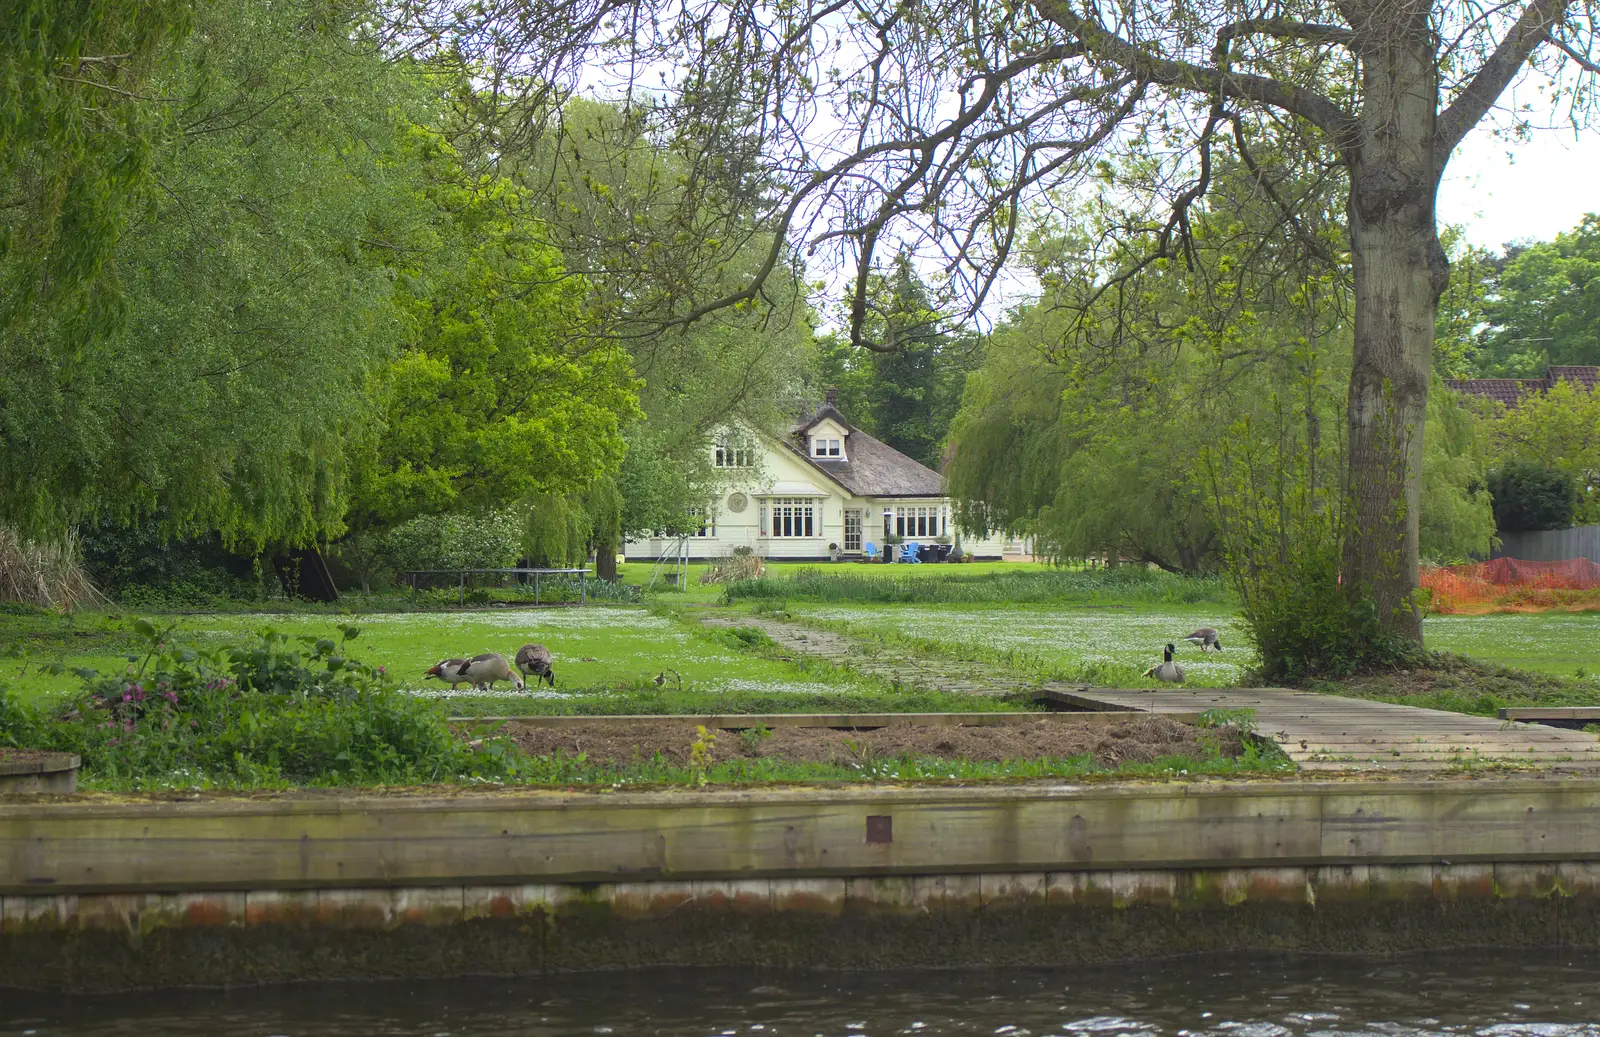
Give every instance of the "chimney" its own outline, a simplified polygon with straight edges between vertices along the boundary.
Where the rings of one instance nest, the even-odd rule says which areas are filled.
[[[838,394],[838,388],[829,388],[825,390],[825,405],[829,407],[836,407]]]

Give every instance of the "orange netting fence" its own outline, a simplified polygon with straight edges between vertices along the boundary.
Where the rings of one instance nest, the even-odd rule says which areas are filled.
[[[1497,608],[1531,611],[1571,606],[1592,596],[1581,592],[1600,591],[1600,563],[1584,558],[1555,561],[1528,561],[1502,557],[1485,562],[1421,570],[1421,584],[1431,593],[1432,609],[1439,613],[1466,612]]]

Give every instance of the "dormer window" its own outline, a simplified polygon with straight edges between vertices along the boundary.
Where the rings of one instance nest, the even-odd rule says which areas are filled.
[[[812,456],[818,458],[843,458],[842,440],[838,438],[826,437],[813,437],[812,442]]]

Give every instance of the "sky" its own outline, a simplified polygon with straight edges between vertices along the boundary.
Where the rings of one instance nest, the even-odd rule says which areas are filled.
[[[1451,159],[1437,198],[1437,214],[1441,223],[1462,225],[1471,244],[1498,250],[1506,242],[1523,239],[1547,240],[1576,226],[1586,213],[1600,212],[1600,129],[1588,129],[1579,134],[1568,130],[1537,129],[1526,143],[1509,143],[1495,138],[1491,130],[1480,128],[1466,139]]]

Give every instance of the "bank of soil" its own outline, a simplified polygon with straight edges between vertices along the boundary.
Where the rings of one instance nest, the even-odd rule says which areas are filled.
[[[1432,653],[1426,665],[1379,669],[1336,681],[1310,681],[1304,689],[1321,693],[1424,706],[1430,708],[1492,716],[1497,708],[1506,705],[1600,705],[1600,685],[1554,674],[1513,669],[1445,653]]]
[[[1230,728],[1203,731],[1158,714],[1105,724],[1042,720],[997,726],[916,727],[900,726],[864,730],[782,727],[760,732],[719,731],[712,750],[714,761],[768,757],[794,763],[857,763],[864,759],[914,757],[987,762],[1093,757],[1097,764],[1108,767],[1178,756],[1206,758],[1218,750],[1229,759],[1243,754],[1239,733]],[[681,766],[690,765],[690,747],[698,738],[695,725],[665,721],[643,721],[624,724],[589,724],[548,728],[512,722],[504,730],[529,755],[541,757],[560,753],[569,758],[583,753],[589,762],[621,765],[658,759]]]

